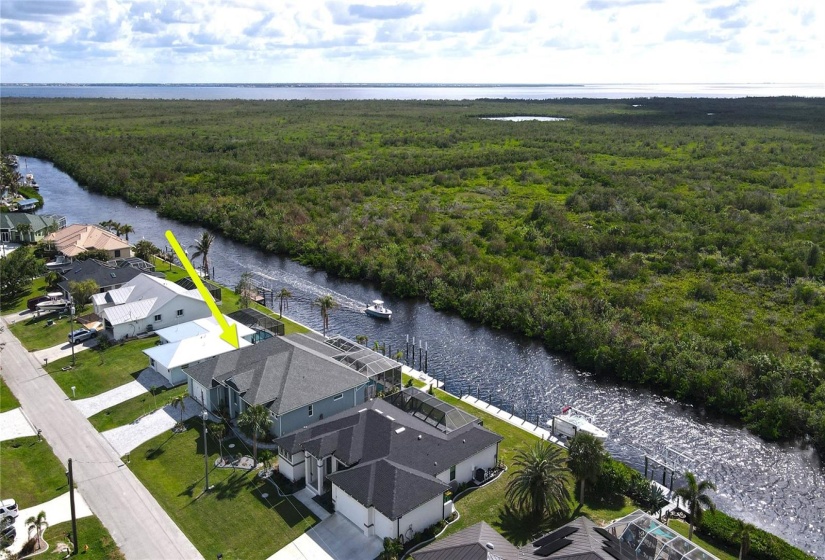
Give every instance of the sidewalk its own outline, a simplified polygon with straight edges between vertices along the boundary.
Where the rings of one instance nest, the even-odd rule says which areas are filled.
[[[132,560],[178,559],[185,560],[201,559],[202,556],[155,499],[124,464],[115,450],[91,425],[44,370],[41,364],[31,353],[27,352],[6,328],[0,335],[0,342],[7,344],[2,354],[4,379],[20,403],[32,423],[40,428],[59,460],[65,465],[70,457],[74,460],[75,481],[87,504],[108,530],[127,559]]]

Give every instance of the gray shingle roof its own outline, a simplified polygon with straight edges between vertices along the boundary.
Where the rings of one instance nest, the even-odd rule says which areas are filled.
[[[518,560],[520,556],[520,551],[488,524],[482,521],[449,536],[438,540],[421,549],[417,550],[414,554],[415,560]]]
[[[124,267],[120,268],[108,266],[94,259],[88,259],[84,261],[76,261],[70,264],[71,268],[61,275],[66,279],[58,285],[62,288],[64,292],[68,293],[68,283],[71,281],[77,282],[92,279],[102,288],[112,286],[125,284],[141,274],[141,270],[130,267]]]
[[[501,441],[502,437],[474,423],[446,434],[383,400],[373,400],[362,406],[340,413],[320,422],[277,439],[276,444],[293,454],[305,450],[317,458],[333,455],[349,467],[347,476],[330,475],[330,479],[365,506],[373,505],[391,519],[410,511],[404,508],[415,502],[411,509],[430,499],[445,489],[441,486],[406,483],[407,474],[392,479],[394,484],[405,485],[405,488],[383,488],[382,492],[390,498],[390,502],[379,501],[367,503],[375,484],[376,469],[369,465],[384,459],[396,467],[414,473],[423,480],[430,480],[454,465]]]
[[[610,543],[612,539],[604,533],[596,531],[597,525],[586,517],[578,517],[556,530],[520,548],[524,559],[547,560],[614,560],[615,557],[605,550]],[[551,546],[555,543],[563,544],[560,540],[566,540],[570,542],[547,555],[540,555],[535,553],[541,550],[541,546],[536,546],[535,543],[539,543],[543,546]],[[614,551],[621,557],[621,552],[617,547]],[[563,528],[568,530],[560,532]]]
[[[186,373],[207,388],[217,383],[229,386],[238,391],[244,400],[251,405],[265,405],[278,416],[366,383],[368,378],[335,361],[300,344],[288,337],[272,337],[254,345],[220,355],[189,366]]]

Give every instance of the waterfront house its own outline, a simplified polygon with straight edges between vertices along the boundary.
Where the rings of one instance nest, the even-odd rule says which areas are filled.
[[[61,273],[63,280],[57,285],[67,296],[69,293],[69,283],[93,280],[99,287],[101,293],[119,288],[141,274],[141,269],[129,266],[119,266],[113,261],[105,263],[94,259],[88,259],[84,261],[76,261],[67,263]]]
[[[222,330],[214,316],[191,321],[156,331],[159,341],[158,345],[143,351],[150,359],[150,367],[167,379],[170,384],[176,385],[189,381],[189,393],[202,403],[206,401],[205,389],[194,385],[185,371],[189,366],[221,354],[235,350],[234,346],[221,339]],[[239,339],[241,348],[251,345],[257,332],[229,317],[225,317],[228,323],[237,325]]]
[[[454,513],[451,493],[461,484],[484,479],[487,472],[498,464],[498,446],[503,437],[484,428],[478,419],[416,389],[407,388],[397,402],[407,401],[406,411],[382,399],[375,399],[277,439],[280,472],[290,480],[305,480],[307,489],[318,495],[329,494],[336,511],[351,521],[367,535],[382,538],[410,537]]]
[[[141,273],[120,288],[92,295],[93,311],[103,322],[107,336],[115,340],[157,330],[182,323],[211,316],[211,311],[197,290],[187,290],[167,280]]]
[[[73,224],[45,237],[43,241],[51,246],[59,253],[72,258],[87,250],[98,249],[106,252],[109,259],[132,257],[130,244],[116,235],[97,226],[86,224]]]
[[[250,406],[261,405],[269,410],[272,420],[270,431],[273,436],[279,436],[365,402],[375,392],[375,381],[331,356],[333,348],[307,335],[276,336],[190,365],[183,370],[188,377],[190,395],[210,410],[224,409],[230,418],[235,418]]]
[[[7,243],[35,243],[40,241],[52,231],[65,226],[65,219],[61,216],[27,214],[23,213],[0,213],[0,241]]]

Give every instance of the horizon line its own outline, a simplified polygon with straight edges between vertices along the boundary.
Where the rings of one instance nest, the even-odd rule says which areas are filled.
[[[152,86],[194,87],[225,87],[229,86],[252,87],[454,87],[458,88],[481,87],[549,87],[578,88],[598,86],[718,86],[813,86],[825,87],[825,83],[817,82],[591,82],[587,83],[569,82],[554,83],[494,82],[487,83],[477,82],[7,82],[0,82],[0,87],[16,86],[20,87],[69,86],[147,87]]]

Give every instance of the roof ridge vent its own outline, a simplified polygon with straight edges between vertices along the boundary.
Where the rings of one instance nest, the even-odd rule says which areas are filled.
[[[492,550],[494,550],[494,546],[493,543],[489,542],[488,541],[485,545],[486,548]]]

